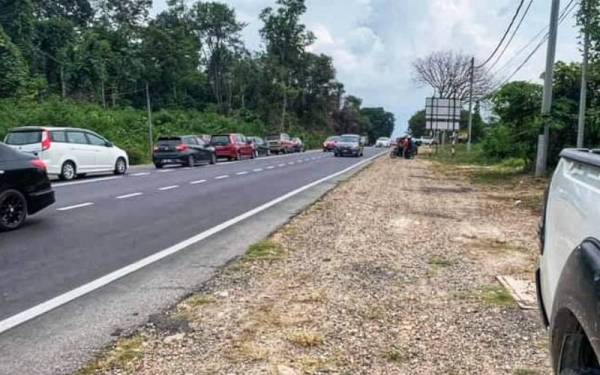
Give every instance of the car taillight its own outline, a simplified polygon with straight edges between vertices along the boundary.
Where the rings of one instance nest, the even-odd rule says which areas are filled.
[[[46,151],[46,150],[50,149],[51,145],[51,140],[50,135],[48,130],[44,130],[42,133],[42,141],[41,143],[42,147],[42,151]]]
[[[184,152],[188,150],[188,146],[185,144],[181,144],[177,146],[176,149],[177,152]]]
[[[47,171],[47,167],[45,163],[41,160],[37,159],[35,159],[30,162],[33,167],[41,171],[45,172]]]

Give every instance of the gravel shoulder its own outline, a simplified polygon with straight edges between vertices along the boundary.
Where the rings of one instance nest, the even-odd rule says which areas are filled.
[[[540,324],[537,311],[522,311],[494,278],[499,274],[528,280],[532,278],[537,249],[536,236],[537,216],[524,199],[518,199],[528,188],[493,188],[471,183],[460,170],[445,168],[442,174],[438,165],[426,160],[393,160],[381,158],[351,179],[341,184],[266,240],[250,248],[245,258],[229,265],[199,291],[163,314],[153,317],[132,336],[120,339],[102,355],[79,371],[80,374],[289,374],[318,373],[365,374],[550,374],[546,335]]]

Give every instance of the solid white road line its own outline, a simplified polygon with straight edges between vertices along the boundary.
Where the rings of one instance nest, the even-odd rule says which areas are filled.
[[[10,317],[0,321],[0,334],[76,299],[111,283],[119,279],[178,252],[207,238],[239,223],[268,209],[288,199],[322,183],[344,174],[387,153],[382,152],[349,167],[301,187],[253,209],[220,224],[172,246],[97,279]]]
[[[231,177],[228,175],[221,175],[223,176],[218,176],[214,178],[217,180],[225,179]]]
[[[241,175],[245,175],[249,173],[247,171],[244,171],[236,173],[236,175],[240,176]]]
[[[66,207],[58,208],[57,211],[67,211],[74,210],[74,209],[86,207],[94,205],[94,203],[90,202],[86,202],[88,203],[84,203]]]
[[[79,181],[68,182],[55,184],[53,182],[52,186],[53,188],[57,188],[76,185],[86,184],[94,182],[98,182],[114,180],[124,178],[121,176],[115,176],[113,177],[109,177],[92,179]]]
[[[166,191],[176,189],[180,187],[179,185],[174,185],[170,186],[164,187],[157,189],[160,191]]]
[[[191,185],[195,185],[200,184],[207,182],[207,180],[196,180],[198,181],[194,181],[190,182]]]
[[[131,198],[143,195],[143,193],[139,192],[135,193],[133,193],[116,197],[118,200]]]
[[[141,172],[139,173],[132,174],[129,176],[137,177],[150,175],[152,173],[148,172]]]

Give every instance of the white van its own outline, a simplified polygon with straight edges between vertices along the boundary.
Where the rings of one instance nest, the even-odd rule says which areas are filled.
[[[43,127],[21,127],[10,130],[5,139],[6,144],[19,151],[33,154],[45,162],[48,168],[48,174],[55,175],[64,180],[70,180],[89,173],[114,173],[120,175],[126,173],[129,163],[127,153],[99,135],[89,130],[73,128]]]

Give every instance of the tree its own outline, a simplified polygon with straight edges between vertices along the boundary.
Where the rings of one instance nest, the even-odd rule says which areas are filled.
[[[408,126],[409,131],[412,136],[417,138],[425,136],[427,134],[426,125],[426,116],[425,109],[417,112],[409,119]]]
[[[35,21],[34,14],[34,9],[31,0],[0,0],[0,24],[10,39],[20,50],[22,55],[26,60],[29,65],[33,58],[34,50],[33,46],[34,26]]]
[[[232,90],[231,68],[237,52],[243,49],[240,34],[245,25],[237,21],[234,9],[223,4],[214,2],[204,3],[200,2],[195,4],[191,11],[194,24],[194,30],[197,34],[199,41],[204,53],[204,62],[206,66],[210,83],[220,111],[227,114],[231,108]]]
[[[367,118],[369,125],[368,129],[363,129],[362,133],[366,133],[372,142],[381,137],[390,137],[395,128],[395,119],[393,114],[385,111],[384,108],[378,107],[380,108],[362,108],[360,112],[362,116]]]
[[[439,52],[435,52],[424,58],[419,58],[413,62],[414,81],[418,84],[423,85],[428,85],[436,91],[436,96],[442,98],[457,98],[463,100],[467,99],[469,94],[470,82],[471,58],[466,55],[449,51],[443,51]],[[491,90],[492,84],[492,80],[484,68],[479,68],[474,70],[474,95],[475,99],[485,97]]]
[[[293,73],[298,63],[304,55],[306,47],[314,42],[314,35],[306,30],[306,26],[300,23],[300,18],[306,11],[304,0],[277,0],[278,10],[268,7],[261,12],[260,17],[264,24],[260,31],[262,38],[266,41],[267,53],[276,85],[279,89],[282,98],[280,127],[283,132],[285,130],[289,96],[293,93]]]
[[[65,19],[69,21],[73,24],[79,27],[84,27],[90,23],[94,16],[94,10],[89,0],[56,0],[52,1],[44,0],[33,0],[36,17],[40,20],[46,20],[58,18]]]
[[[152,4],[152,0],[98,0],[96,1],[98,13],[102,22],[106,25],[110,25],[114,27],[121,28],[119,27],[131,28],[139,26],[147,19]]]
[[[27,83],[28,70],[25,62],[17,46],[11,42],[11,41],[0,24],[0,98],[13,97],[24,89]]]

